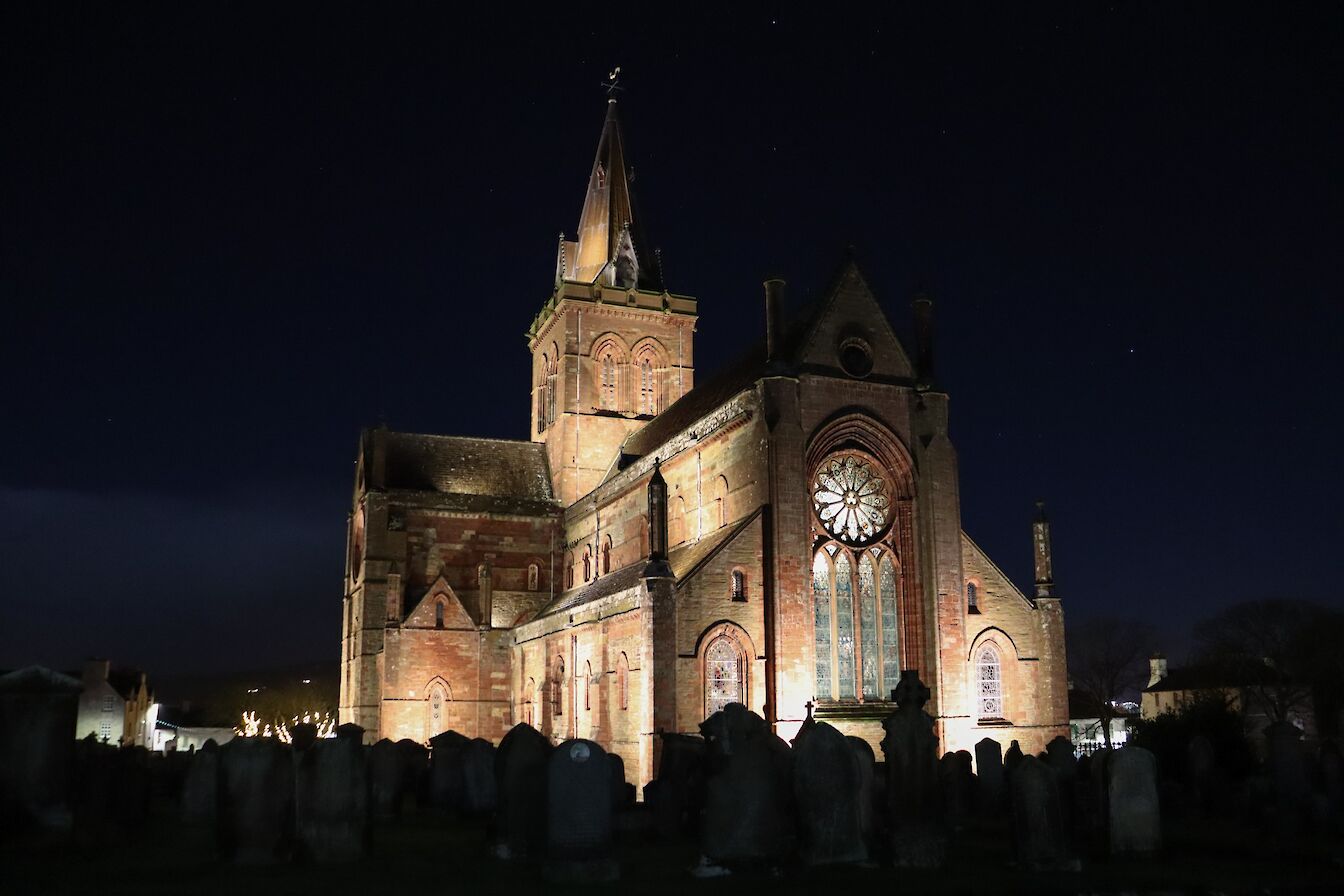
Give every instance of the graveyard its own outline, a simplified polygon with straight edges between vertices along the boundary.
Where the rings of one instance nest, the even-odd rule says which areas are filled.
[[[939,753],[917,672],[903,677],[879,753],[823,722],[809,722],[790,745],[776,736],[758,715],[733,703],[703,722],[702,736],[664,735],[658,776],[638,797],[619,759],[589,740],[554,742],[522,723],[497,746],[449,731],[424,744],[384,741],[367,747],[357,726],[343,725],[331,739],[299,725],[292,744],[255,736],[187,753],[162,754],[54,737],[70,708],[59,680],[27,672],[0,678],[0,759],[3,763],[3,839],[0,843],[0,892],[184,893],[509,892],[540,885],[562,892],[724,892],[743,885],[775,892],[815,892],[818,887],[898,888],[906,892],[1157,892],[1282,893],[1330,890],[1344,883],[1340,757],[1331,744],[1310,757],[1293,731],[1269,730],[1265,762],[1243,781],[1224,777],[1214,744],[1192,740],[1182,769],[1160,769],[1153,753],[1135,745],[1078,758],[1062,737],[1037,757],[986,739],[971,753]]]

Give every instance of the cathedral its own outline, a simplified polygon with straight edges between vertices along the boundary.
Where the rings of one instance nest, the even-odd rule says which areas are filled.
[[[853,262],[845,263],[818,301],[786,316],[780,280],[765,282],[761,340],[699,384],[695,376],[696,299],[670,292],[636,220],[615,99],[608,105],[575,237],[558,245],[553,287],[527,333],[532,362],[529,441],[364,430],[358,444],[344,584],[340,721],[363,725],[367,738],[426,740],[447,729],[497,742],[512,725],[527,722],[554,740],[588,738],[623,757],[628,777],[641,786],[655,776],[661,733],[696,733],[702,720],[730,701],[747,705],[789,740],[809,715],[877,745],[898,678],[915,673],[927,684],[942,750],[969,749],[984,736],[1034,752],[1068,730],[1063,614],[1052,580],[1049,526],[1042,511],[1031,526],[1036,582],[1020,591],[961,528],[957,458],[948,435],[948,398],[932,376],[932,304],[916,298],[912,358]]]

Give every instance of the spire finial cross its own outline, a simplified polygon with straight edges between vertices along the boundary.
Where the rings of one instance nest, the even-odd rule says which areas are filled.
[[[609,73],[607,80],[602,84],[610,99],[613,98],[616,92],[624,89],[619,84],[619,79],[621,71],[621,66],[615,66],[613,70]]]

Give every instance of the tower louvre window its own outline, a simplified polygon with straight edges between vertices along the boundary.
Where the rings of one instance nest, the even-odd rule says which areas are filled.
[[[730,589],[731,599],[736,602],[746,602],[745,575],[741,570],[735,570],[731,573],[730,582]]]
[[[601,405],[604,410],[617,410],[618,376],[616,359],[609,350],[601,357]]]
[[[655,380],[652,362],[651,358],[645,357],[640,361],[640,410],[641,414],[653,415],[657,413],[657,402],[655,388]]]

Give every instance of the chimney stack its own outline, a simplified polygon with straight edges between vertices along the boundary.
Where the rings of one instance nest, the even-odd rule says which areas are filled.
[[[780,361],[779,353],[781,349],[780,342],[783,336],[781,331],[780,308],[783,298],[786,283],[783,279],[773,278],[764,281],[766,310],[766,329],[767,363],[773,365]]]
[[[1150,658],[1150,679],[1147,686],[1151,687],[1167,677],[1168,673],[1168,665],[1167,660],[1163,654],[1157,653]]]
[[[920,291],[912,301],[916,335],[916,386],[921,391],[931,388],[934,380],[934,354],[933,349],[934,335],[933,300],[926,294]]]

